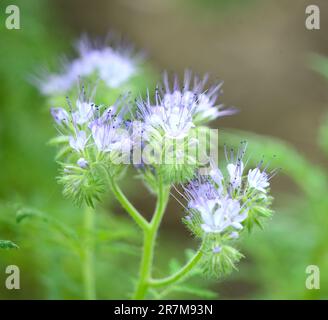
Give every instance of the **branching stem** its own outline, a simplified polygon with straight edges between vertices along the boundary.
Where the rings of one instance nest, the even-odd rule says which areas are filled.
[[[147,221],[137,210],[130,202],[126,197],[116,182],[111,178],[109,178],[109,180],[110,186],[116,198],[120,203],[121,205],[127,212],[142,230],[147,231],[148,231],[150,225]]]
[[[180,280],[184,277],[197,265],[203,254],[202,247],[195,254],[188,263],[175,273],[162,279],[152,279],[152,271],[155,245],[159,228],[169,199],[169,186],[166,186],[159,178],[158,185],[158,196],[155,211],[151,221],[149,222],[145,219],[129,201],[117,184],[116,181],[109,176],[109,180],[110,186],[115,196],[122,206],[143,231],[143,249],[138,280],[133,298],[137,300],[144,299],[148,291],[152,287],[162,287],[170,285]]]
[[[144,241],[143,252],[140,269],[139,279],[135,293],[133,299],[143,299],[145,296],[149,287],[149,281],[151,277],[152,268],[154,253],[155,244],[159,227],[166,208],[169,196],[169,188],[163,185],[162,181],[160,179],[159,183],[159,187],[157,203],[154,215],[150,223],[150,228],[144,232]]]
[[[160,279],[150,279],[149,284],[150,286],[155,287],[161,287],[171,285],[182,279],[195,267],[202,257],[203,254],[202,247],[201,247],[185,266],[183,266],[180,270],[173,274],[167,277]]]

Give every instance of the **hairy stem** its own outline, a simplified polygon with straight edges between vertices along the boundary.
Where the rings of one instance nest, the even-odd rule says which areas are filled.
[[[203,254],[202,247],[201,247],[185,266],[183,266],[180,270],[173,274],[167,277],[160,279],[152,279],[149,281],[149,285],[153,287],[158,287],[167,286],[175,283],[181,279],[185,276],[195,267],[202,257]]]
[[[94,259],[94,237],[95,217],[95,213],[91,208],[86,207],[84,214],[84,247],[82,268],[84,285],[84,292],[86,300],[96,300],[96,286],[95,282]]]
[[[143,299],[147,293],[149,287],[149,283],[151,276],[153,261],[155,244],[158,231],[163,215],[165,211],[169,196],[169,188],[163,186],[161,179],[159,182],[159,189],[157,203],[156,207],[155,212],[149,226],[149,229],[144,231],[144,238],[143,253],[141,261],[139,278],[134,296],[132,297],[135,299]]]
[[[137,210],[130,202],[126,197],[116,182],[111,178],[109,178],[109,180],[110,186],[115,196],[120,203],[121,205],[128,213],[137,224],[139,227],[145,231],[149,229],[149,224],[147,221]]]

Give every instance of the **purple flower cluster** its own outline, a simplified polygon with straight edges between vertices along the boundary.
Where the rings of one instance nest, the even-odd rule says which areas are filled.
[[[185,192],[185,196],[188,202],[188,215],[186,221],[192,230],[196,226],[201,226],[203,232],[210,233],[224,234],[229,233],[230,238],[235,238],[239,235],[237,232],[243,229],[243,222],[247,219],[249,211],[253,208],[254,203],[258,204],[257,200],[266,201],[268,189],[270,185],[269,181],[274,172],[268,173],[266,168],[261,170],[262,162],[255,168],[249,170],[247,174],[244,171],[244,165],[243,158],[246,148],[246,144],[242,142],[242,146],[235,156],[232,150],[229,158],[226,151],[228,164],[226,166],[226,176],[218,167],[212,167],[208,176],[199,176],[184,187]]]
[[[79,78],[87,77],[94,75],[98,78],[104,81],[109,88],[118,88],[138,72],[138,66],[142,60],[141,55],[136,55],[130,47],[126,46],[119,46],[113,47],[104,45],[98,46],[94,45],[91,41],[84,37],[77,44],[78,57],[71,61],[64,62],[61,73],[46,73],[35,82],[43,95],[50,95],[59,94],[68,92],[77,82]]]

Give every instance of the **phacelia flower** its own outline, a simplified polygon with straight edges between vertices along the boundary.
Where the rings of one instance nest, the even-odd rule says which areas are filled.
[[[119,45],[117,47],[105,46],[107,45],[97,46],[91,43],[91,41],[84,37],[77,44],[78,57],[70,62],[66,60],[61,72],[57,73],[48,73],[35,81],[42,94],[47,95],[66,93],[77,84],[80,77],[87,77],[95,74],[99,79],[103,80],[108,87],[113,88],[117,88],[126,82],[137,73],[139,64],[141,60],[141,55],[135,55],[131,47]]]
[[[155,137],[164,137],[172,139],[182,139],[188,136],[190,129],[194,127],[192,120],[192,115],[193,113],[192,106],[183,104],[179,98],[168,100],[162,100],[158,95],[158,90],[156,93],[156,103],[154,104],[150,102],[149,93],[146,101],[139,100],[137,101],[138,111],[138,118],[144,123],[144,135],[146,140],[150,140]]]
[[[93,108],[95,107],[94,103],[89,102],[82,99],[77,99],[76,104],[77,110],[72,114],[73,122],[77,124],[82,125],[86,123],[92,119],[93,118],[95,109]]]
[[[85,148],[87,141],[86,131],[78,131],[75,136],[70,136],[69,139],[69,143],[71,147],[72,148],[77,151],[80,152],[82,152]]]
[[[268,207],[271,203],[271,197],[268,196],[269,178],[269,174],[264,171],[260,171],[261,162],[256,169],[250,169],[248,175],[244,173],[244,167],[243,158],[246,148],[244,141],[236,155],[232,149],[229,157],[226,151],[227,161],[226,170],[223,171],[213,165],[207,176],[199,176],[184,187],[185,193],[185,197],[188,202],[187,209],[189,218],[184,220],[189,228],[198,235],[207,234],[218,234],[225,235],[230,239],[236,239],[240,231],[248,219],[256,217],[259,212],[262,217],[264,213],[270,213]]]
[[[68,99],[68,112],[64,109],[52,109],[51,113],[55,121],[58,125],[57,128],[60,135],[51,141],[53,144],[57,144],[61,147],[56,158],[60,159],[61,169],[61,174],[58,181],[64,185],[64,194],[73,198],[79,205],[84,202],[93,207],[95,201],[99,201],[101,194],[105,191],[104,187],[107,176],[106,173],[113,177],[122,173],[124,168],[122,164],[128,163],[126,159],[130,159],[132,144],[132,139],[130,139],[130,125],[125,119],[128,109],[126,95],[116,100],[112,106],[96,105],[91,97],[87,98],[85,91],[83,87],[75,104],[72,104]]]
[[[229,173],[230,178],[230,182],[234,189],[240,187],[242,180],[244,166],[243,162],[238,160],[237,163],[230,163],[227,165],[227,169]]]
[[[112,112],[112,108],[108,108],[104,113],[102,117],[93,121],[90,125],[91,130],[93,139],[99,151],[105,152],[109,152],[115,150],[119,150],[125,142],[126,143],[128,138],[121,129],[123,124],[123,120],[119,116],[115,116]]]
[[[161,93],[164,105],[176,106],[188,110],[192,110],[191,114],[193,123],[199,124],[214,120],[219,117],[235,114],[237,110],[233,108],[225,109],[222,104],[217,104],[217,100],[222,91],[221,89],[223,82],[221,82],[206,89],[206,84],[208,80],[208,75],[206,75],[202,78],[198,78],[197,76],[192,77],[192,71],[186,70],[184,77],[183,84],[181,88],[177,76],[175,76],[174,82],[172,88],[170,85],[167,73],[164,74],[163,80],[163,84],[161,87]]]
[[[212,201],[208,203],[208,210],[204,210],[204,208],[200,208],[201,216],[204,222],[201,226],[206,233],[221,233],[230,226],[240,231],[243,228],[241,224],[247,217],[247,211],[241,212],[240,203],[236,200],[226,198],[218,201]]]
[[[242,207],[238,199],[233,199],[225,192],[221,189],[220,191],[210,177],[200,177],[192,181],[184,188],[186,197],[188,200],[188,210],[201,228],[206,233],[215,233],[219,234],[223,233],[228,229],[237,231],[242,229],[242,223],[247,217],[247,208]],[[195,220],[191,222],[194,224]]]
[[[132,141],[130,138],[130,130],[124,117],[128,109],[126,102],[127,96],[123,96],[116,101],[112,106],[108,107],[95,105],[91,98],[87,98],[83,87],[74,106],[69,101],[69,112],[62,108],[53,108],[51,112],[56,123],[61,124],[65,122],[67,126],[61,126],[59,132],[65,137],[66,135],[68,143],[71,148],[79,153],[83,152],[86,148],[91,149],[95,149],[99,152],[105,153],[109,153],[113,151],[119,151],[129,152],[131,147]],[[88,166],[80,159],[82,163],[76,163],[83,168]],[[61,139],[63,144],[66,139]]]
[[[85,158],[82,158],[78,159],[77,163],[80,168],[86,169],[88,166],[88,162]]]
[[[265,188],[269,187],[270,183],[269,182],[269,175],[264,171],[261,172],[259,168],[254,168],[256,169],[250,169],[248,173],[248,181],[250,188],[253,188],[257,190],[261,191],[265,193],[267,192],[267,189]]]
[[[184,193],[179,194],[187,200],[186,216],[183,220],[191,232],[197,237],[202,239],[203,245],[203,255],[200,266],[205,275],[216,278],[229,273],[236,268],[236,264],[243,256],[233,245],[245,227],[250,230],[254,224],[261,225],[260,218],[270,217],[271,213],[270,207],[272,199],[269,195],[269,180],[273,173],[267,173],[265,168],[261,172],[262,160],[255,169],[250,169],[247,175],[244,171],[244,166],[247,166],[247,161],[243,161],[246,149],[246,143],[242,141],[240,149],[235,153],[232,148],[229,154],[225,148],[226,162],[225,168],[219,169],[212,163],[207,175],[197,175],[193,180],[183,187]]]
[[[51,108],[51,114],[53,117],[55,121],[58,125],[63,125],[61,124],[65,123],[67,124],[69,117],[69,116],[66,110],[62,108]]]

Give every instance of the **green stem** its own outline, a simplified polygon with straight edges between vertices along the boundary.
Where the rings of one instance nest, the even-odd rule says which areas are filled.
[[[149,224],[145,218],[141,215],[129,201],[124,194],[118,185],[113,179],[109,177],[109,180],[110,186],[115,196],[122,206],[134,220],[138,225],[139,227],[145,231],[149,229]]]
[[[157,203],[154,215],[149,226],[149,229],[144,231],[144,240],[143,253],[140,268],[140,274],[135,293],[133,299],[143,299],[147,293],[149,286],[149,281],[151,277],[152,268],[154,253],[155,244],[158,231],[168,200],[169,196],[169,188],[163,186],[161,179],[159,182],[159,189]]]
[[[197,264],[200,260],[203,254],[202,247],[201,247],[185,266],[183,266],[180,270],[173,274],[167,277],[160,279],[152,279],[149,281],[149,285],[153,287],[158,287],[167,286],[172,284],[180,280],[181,279],[191,271]]]
[[[95,216],[95,212],[91,209],[87,207],[84,212],[84,234],[85,236],[82,269],[84,285],[84,292],[86,300],[96,300],[96,287],[95,283],[94,262],[94,238]]]

